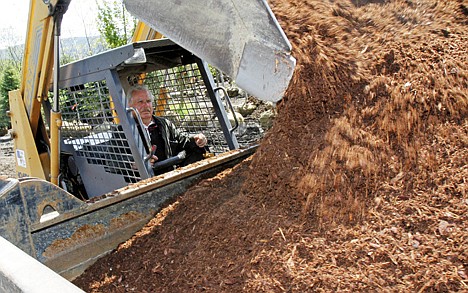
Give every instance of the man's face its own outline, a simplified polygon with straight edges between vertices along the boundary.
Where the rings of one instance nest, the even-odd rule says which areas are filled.
[[[153,110],[153,106],[152,101],[150,97],[148,97],[147,92],[143,90],[136,90],[132,92],[132,97],[130,101],[130,106],[136,109],[137,109],[140,114],[142,120],[145,125],[149,124],[152,118]]]

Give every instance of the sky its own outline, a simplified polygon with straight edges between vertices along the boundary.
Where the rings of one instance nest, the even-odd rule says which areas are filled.
[[[26,30],[29,10],[30,0],[15,0],[11,1],[1,0],[1,2],[8,2],[8,5],[2,5],[0,12],[0,49],[17,44],[23,44],[25,40]],[[62,26],[61,37],[64,38],[70,37],[91,36],[99,35],[96,26],[97,7],[96,0],[72,0],[67,11],[63,17]],[[36,1],[43,1],[41,0],[33,0]]]

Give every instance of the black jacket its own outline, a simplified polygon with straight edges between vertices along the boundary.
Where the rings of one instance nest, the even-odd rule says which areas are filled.
[[[156,153],[159,162],[171,157],[176,156],[179,152],[184,151],[186,152],[186,159],[178,165],[183,166],[199,160],[203,159],[203,155],[206,151],[205,148],[201,148],[196,145],[194,138],[183,133],[169,120],[158,116],[153,116],[153,120],[154,124],[151,124],[148,128],[151,140],[151,144],[157,146]],[[173,167],[170,167],[163,170],[155,170],[155,175],[164,173],[173,169]]]

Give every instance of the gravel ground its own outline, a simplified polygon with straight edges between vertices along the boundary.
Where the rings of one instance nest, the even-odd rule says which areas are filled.
[[[8,141],[10,142],[0,142],[0,176],[12,177],[16,177],[15,164],[15,159],[13,151],[13,141]]]

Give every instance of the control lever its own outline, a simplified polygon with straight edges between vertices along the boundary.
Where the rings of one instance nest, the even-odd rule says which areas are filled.
[[[186,153],[185,151],[181,151],[175,156],[169,158],[165,160],[159,162],[159,161],[153,164],[153,170],[156,170],[164,168],[169,166],[178,164],[186,158]]]

